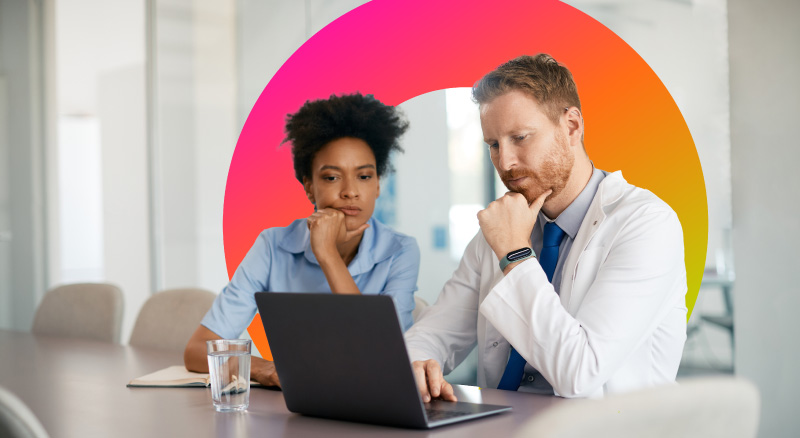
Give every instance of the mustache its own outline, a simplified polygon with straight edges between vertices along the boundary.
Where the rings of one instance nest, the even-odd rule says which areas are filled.
[[[514,170],[504,171],[499,172],[499,177],[500,175],[501,180],[505,182],[523,177],[530,177],[534,178],[535,177],[534,173],[529,171],[523,170],[518,170]]]

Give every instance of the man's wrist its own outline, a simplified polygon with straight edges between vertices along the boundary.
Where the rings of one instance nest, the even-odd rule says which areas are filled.
[[[530,245],[522,247],[519,247],[506,253],[501,259],[500,257],[499,265],[500,269],[504,274],[510,271],[509,266],[518,264],[519,262],[536,257]]]

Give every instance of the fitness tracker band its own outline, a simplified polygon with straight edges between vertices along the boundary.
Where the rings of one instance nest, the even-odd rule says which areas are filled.
[[[509,264],[530,258],[532,257],[535,258],[535,254],[530,247],[524,247],[510,252],[504,257],[499,261],[500,270],[503,271]]]

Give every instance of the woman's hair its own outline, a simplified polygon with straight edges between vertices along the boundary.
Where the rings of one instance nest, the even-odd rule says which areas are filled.
[[[399,138],[407,129],[409,125],[399,109],[383,104],[371,95],[363,95],[356,93],[350,95],[332,96],[328,99],[308,101],[295,113],[287,115],[285,130],[287,135],[283,142],[291,141],[292,147],[293,161],[296,177],[302,184],[304,177],[311,179],[312,173],[312,162],[315,155],[321,148],[330,142],[345,137],[351,137],[363,140],[372,150],[376,160],[376,173],[380,176],[393,170],[389,162],[390,151],[403,151],[399,143]]]

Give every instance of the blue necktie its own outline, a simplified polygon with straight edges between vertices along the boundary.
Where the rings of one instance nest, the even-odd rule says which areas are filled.
[[[543,245],[539,259],[540,264],[546,274],[548,281],[552,282],[553,275],[557,264],[560,244],[565,232],[557,226],[555,222],[549,222],[544,226]],[[506,368],[497,389],[511,390],[515,391],[519,388],[524,371],[526,360],[512,347],[511,353]]]

